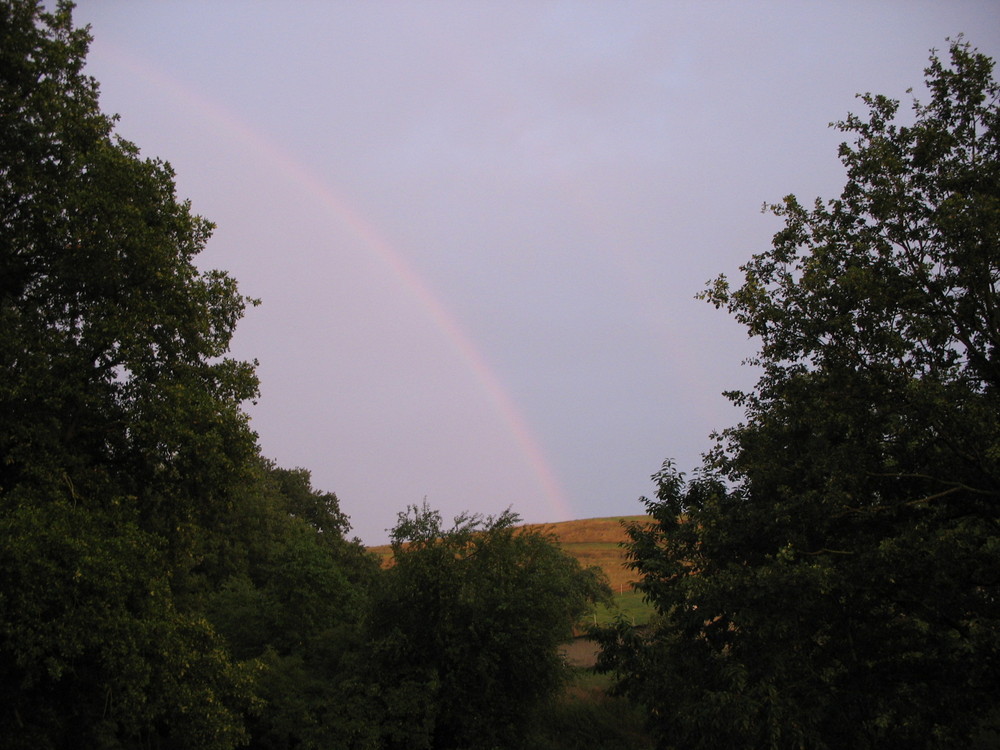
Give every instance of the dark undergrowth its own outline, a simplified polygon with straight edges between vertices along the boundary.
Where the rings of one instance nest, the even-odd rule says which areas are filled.
[[[540,715],[527,746],[533,750],[620,750],[625,748],[639,750],[652,750],[654,743],[645,729],[645,718],[643,710],[626,699],[607,695],[610,679],[587,668],[579,668],[576,677],[559,698],[555,699]]]

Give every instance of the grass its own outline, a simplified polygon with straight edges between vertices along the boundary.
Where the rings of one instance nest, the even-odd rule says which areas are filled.
[[[634,574],[626,566],[625,554],[620,544],[628,539],[623,523],[647,521],[647,516],[632,515],[569,521],[559,523],[530,525],[525,528],[551,533],[564,551],[576,558],[585,567],[597,566],[603,570],[613,591],[618,594],[631,590]]]
[[[629,590],[619,594],[615,594],[613,604],[609,606],[599,604],[588,622],[602,626],[610,625],[618,616],[624,617],[627,621],[636,626],[642,626],[648,624],[654,613],[653,607],[643,599],[643,595],[639,592],[634,590]]]

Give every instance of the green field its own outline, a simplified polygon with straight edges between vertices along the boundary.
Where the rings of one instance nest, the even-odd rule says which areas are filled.
[[[622,617],[633,625],[640,626],[648,624],[654,612],[653,607],[643,599],[643,595],[639,591],[629,590],[620,594],[616,593],[612,606],[598,605],[594,614],[588,622],[594,624],[605,626],[613,622],[617,617]]]

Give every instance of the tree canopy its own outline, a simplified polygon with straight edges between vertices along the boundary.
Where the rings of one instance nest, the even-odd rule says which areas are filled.
[[[200,585],[208,552],[219,547],[220,519],[231,510],[257,448],[239,404],[257,394],[252,365],[224,358],[233,329],[248,302],[225,273],[199,271],[193,263],[212,227],[175,197],[172,172],[165,162],[141,158],[135,146],[113,135],[113,119],[99,112],[97,83],[82,73],[89,35],[73,27],[68,3],[48,14],[35,2],[0,3],[0,402],[0,733],[12,744],[36,748],[73,744],[100,747],[160,740],[188,746],[228,747],[243,738],[239,716],[250,700],[247,673],[231,659],[213,629],[188,603]]]
[[[1000,680],[1000,302],[1000,90],[993,76],[993,61],[960,39],[950,42],[947,60],[933,53],[925,73],[928,99],[913,101],[912,116],[901,117],[897,100],[864,94],[867,111],[835,125],[851,139],[839,148],[848,179],[840,198],[807,206],[791,195],[770,209],[785,221],[770,247],[743,266],[744,282],[734,288],[721,276],[704,293],[706,300],[729,311],[760,343],[755,390],[728,394],[745,412],[745,421],[718,436],[700,471],[689,482],[668,461],[656,476],[657,497],[645,501],[655,522],[631,527],[628,552],[646,595],[661,615],[653,631],[641,635],[623,625],[604,634],[604,666],[617,672],[619,689],[647,705],[664,747],[987,747],[998,741]]]

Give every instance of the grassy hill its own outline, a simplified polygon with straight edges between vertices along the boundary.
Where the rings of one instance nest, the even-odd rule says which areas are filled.
[[[639,515],[577,520],[557,523],[530,525],[526,528],[536,528],[552,533],[566,552],[573,556],[585,567],[598,566],[605,572],[614,595],[614,602],[611,607],[599,606],[592,616],[596,624],[606,625],[620,613],[631,619],[634,624],[645,624],[654,610],[644,601],[641,594],[633,589],[635,573],[626,567],[625,553],[619,544],[628,538],[621,522],[641,522],[649,517]]]
[[[621,522],[642,521],[648,517],[640,515],[618,516],[542,524],[526,524],[523,528],[542,531],[553,535],[565,551],[576,558],[585,567],[598,566],[604,571],[614,592],[618,594],[632,589],[633,573],[625,567],[625,554],[619,545],[627,538]],[[389,545],[369,547],[386,565],[391,559],[392,551]]]
[[[563,550],[578,559],[583,567],[598,566],[604,571],[614,592],[618,594],[630,591],[635,576],[625,565],[625,554],[620,545],[627,537],[621,522],[642,521],[646,516],[621,516],[569,521],[557,523],[529,525],[525,528],[541,530],[553,534],[558,540]]]
[[[597,621],[604,624],[621,611],[638,623],[646,622],[652,609],[643,602],[640,594],[633,590],[634,573],[626,567],[624,550],[618,545],[627,538],[622,522],[642,521],[648,517],[640,515],[632,515],[569,521],[554,523],[524,525],[526,529],[540,530],[553,535],[558,541],[563,550],[577,559],[583,567],[599,566],[605,573],[615,596],[615,607],[609,608],[601,606],[596,613]],[[369,549],[379,555],[385,565],[390,562],[392,553],[391,548],[386,545]]]

